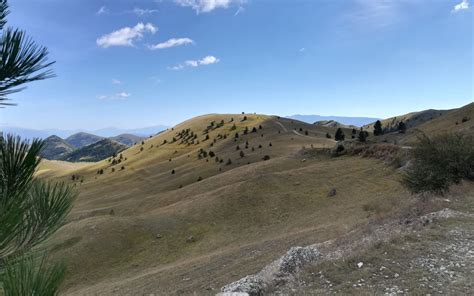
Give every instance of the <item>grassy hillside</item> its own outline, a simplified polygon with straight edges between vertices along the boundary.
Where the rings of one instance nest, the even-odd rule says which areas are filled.
[[[187,121],[124,151],[113,160],[109,159],[74,170],[58,170],[56,176],[70,182],[72,173],[84,181],[75,183],[80,194],[68,222],[48,244],[55,258],[66,258],[69,264],[69,275],[64,290],[73,295],[95,294],[116,295],[153,293],[164,294],[195,293],[212,295],[224,284],[258,270],[269,261],[278,257],[291,246],[308,244],[333,238],[379,217],[389,215],[412,200],[399,183],[393,169],[376,160],[356,157],[331,158],[322,148],[332,148],[336,142],[325,137],[327,132],[334,134],[335,128],[316,126],[293,120],[260,115],[234,115],[206,115]],[[334,188],[338,192],[334,197],[327,196]],[[208,155],[199,157],[200,149],[204,149]],[[48,176],[54,175],[54,167],[48,171]]]
[[[70,272],[63,290],[72,295],[96,294],[109,295],[148,294],[187,294],[214,295],[221,286],[257,271],[294,245],[308,245],[336,238],[353,230],[398,215],[417,201],[400,185],[398,171],[377,159],[354,156],[330,157],[327,148],[333,148],[336,142],[326,137],[326,133],[334,135],[336,128],[307,124],[294,120],[262,115],[205,115],[187,121],[119,153],[117,157],[82,165],[59,162],[45,162],[38,174],[44,177],[55,177],[72,183],[71,176],[76,175],[75,184],[80,194],[67,223],[47,245],[55,258],[67,259]],[[448,113],[431,122],[448,121],[473,110],[471,105],[455,113]],[[414,135],[412,128],[406,135],[396,134],[368,138],[370,142],[397,137],[401,141]],[[344,129],[347,137],[351,129]],[[467,120],[463,128],[470,124]],[[429,126],[419,125],[429,130]]]
[[[396,131],[400,121],[403,121],[409,129],[417,127],[425,123],[435,119],[441,116],[450,112],[452,110],[437,110],[429,109],[431,110],[426,110],[418,112],[414,112],[382,120],[381,121],[383,129],[389,132],[392,131]],[[372,132],[374,127],[374,123],[369,124],[363,127],[366,131]]]

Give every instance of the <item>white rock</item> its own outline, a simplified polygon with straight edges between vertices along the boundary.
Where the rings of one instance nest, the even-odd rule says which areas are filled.
[[[359,262],[358,264],[357,262],[357,267],[360,268],[364,267],[363,266],[363,262]]]

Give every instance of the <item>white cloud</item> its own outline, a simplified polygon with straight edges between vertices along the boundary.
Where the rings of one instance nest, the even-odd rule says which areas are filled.
[[[192,39],[188,38],[173,38],[161,43],[149,46],[150,50],[164,49],[179,46],[191,44],[194,44],[194,41]]]
[[[185,68],[186,67],[196,67],[204,65],[209,65],[218,63],[220,60],[214,56],[207,56],[199,60],[188,60],[183,63],[185,64],[180,64],[175,66],[169,67],[169,69],[174,70],[180,70]]]
[[[299,52],[305,52],[306,50],[307,49],[303,47],[299,49]]]
[[[120,92],[112,95],[101,95],[97,97],[100,100],[124,100],[130,97],[131,95],[130,93],[124,92]]]
[[[100,7],[98,11],[95,13],[98,15],[100,15],[108,13],[108,11],[106,7],[107,6],[104,6]]]
[[[213,56],[207,56],[202,59],[198,61],[199,65],[208,65],[212,64],[220,62],[219,61],[219,59]]]
[[[141,16],[150,15],[159,11],[155,9],[144,9],[135,7],[132,11],[129,12],[136,14],[137,16]]]
[[[122,82],[120,80],[116,79],[112,79],[112,84],[121,84]]]
[[[228,8],[230,5],[235,4],[243,4],[247,1],[245,0],[174,0],[174,2],[182,6],[186,7],[190,7],[195,10],[198,14],[201,13],[205,13],[213,11],[214,9],[221,8]]]
[[[134,41],[142,38],[144,33],[148,32],[153,34],[157,32],[158,28],[157,28],[150,23],[139,23],[133,27],[126,27],[113,32],[102,36],[96,40],[97,45],[104,48],[107,48],[111,46],[134,46]]]
[[[469,8],[469,4],[468,0],[461,0],[463,1],[459,3],[454,6],[453,11],[453,12],[457,12],[463,10],[468,10]]]

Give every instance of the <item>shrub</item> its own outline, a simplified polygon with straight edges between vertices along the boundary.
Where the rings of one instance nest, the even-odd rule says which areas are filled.
[[[331,135],[328,133],[326,133],[326,138],[331,139]]]
[[[270,156],[269,155],[265,155],[263,158],[264,161],[270,160]]]
[[[474,137],[460,134],[442,134],[431,137],[425,136],[419,137],[418,142],[412,149],[412,165],[407,171],[403,179],[403,183],[414,193],[422,193],[426,192],[438,194],[443,194],[449,191],[450,185],[459,183],[463,179],[474,179]]]
[[[405,123],[402,121],[401,120],[398,124],[397,128],[400,134],[401,133],[405,133],[407,128]]]
[[[338,141],[343,141],[345,139],[345,135],[341,128],[338,128],[335,134],[335,140]]]
[[[368,132],[361,129],[359,133],[358,138],[360,142],[366,142],[366,140],[368,136]]]
[[[241,158],[245,157],[245,155],[243,151],[240,151],[240,156]]]
[[[375,136],[379,136],[383,134],[382,124],[381,124],[380,120],[377,120],[374,125],[374,134]]]

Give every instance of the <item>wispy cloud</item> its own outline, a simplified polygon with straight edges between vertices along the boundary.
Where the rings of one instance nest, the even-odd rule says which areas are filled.
[[[188,60],[181,64],[175,66],[169,67],[169,69],[174,70],[179,70],[183,69],[187,67],[199,67],[199,66],[215,64],[220,62],[220,59],[219,59],[214,56],[207,56],[199,60]]]
[[[134,46],[134,41],[142,38],[144,33],[147,32],[154,34],[159,29],[150,23],[139,23],[133,27],[126,27],[113,32],[102,36],[96,40],[97,45],[103,48],[107,48],[111,46]]]
[[[108,13],[108,11],[106,7],[107,6],[104,6],[100,7],[98,11],[95,13],[98,15],[100,15]]]
[[[192,39],[188,38],[173,38],[164,42],[149,46],[150,49],[152,50],[165,49],[173,47],[186,45],[190,44],[194,44],[194,42]]]
[[[184,7],[190,7],[196,11],[196,13],[205,13],[210,12],[218,8],[227,8],[233,4],[242,5],[247,2],[244,0],[174,0],[174,2]]]
[[[241,13],[245,11],[245,8],[241,6],[240,5],[234,15],[235,16],[237,16]]]
[[[453,11],[453,12],[457,12],[465,10],[468,10],[469,8],[469,4],[468,0],[461,0],[463,1],[459,3],[454,6]]]
[[[354,0],[355,7],[350,10],[344,17],[348,20],[353,23],[369,26],[373,28],[385,27],[398,22],[404,17],[401,11],[404,6],[411,5],[415,5],[421,1],[413,0]]]
[[[144,16],[153,14],[158,12],[158,10],[156,9],[145,9],[136,7],[132,10],[129,12],[139,16]]]
[[[100,100],[125,100],[131,96],[131,94],[127,92],[121,92],[111,95],[101,95],[97,97]]]
[[[112,84],[121,84],[122,82],[120,80],[116,79],[112,79]]]

